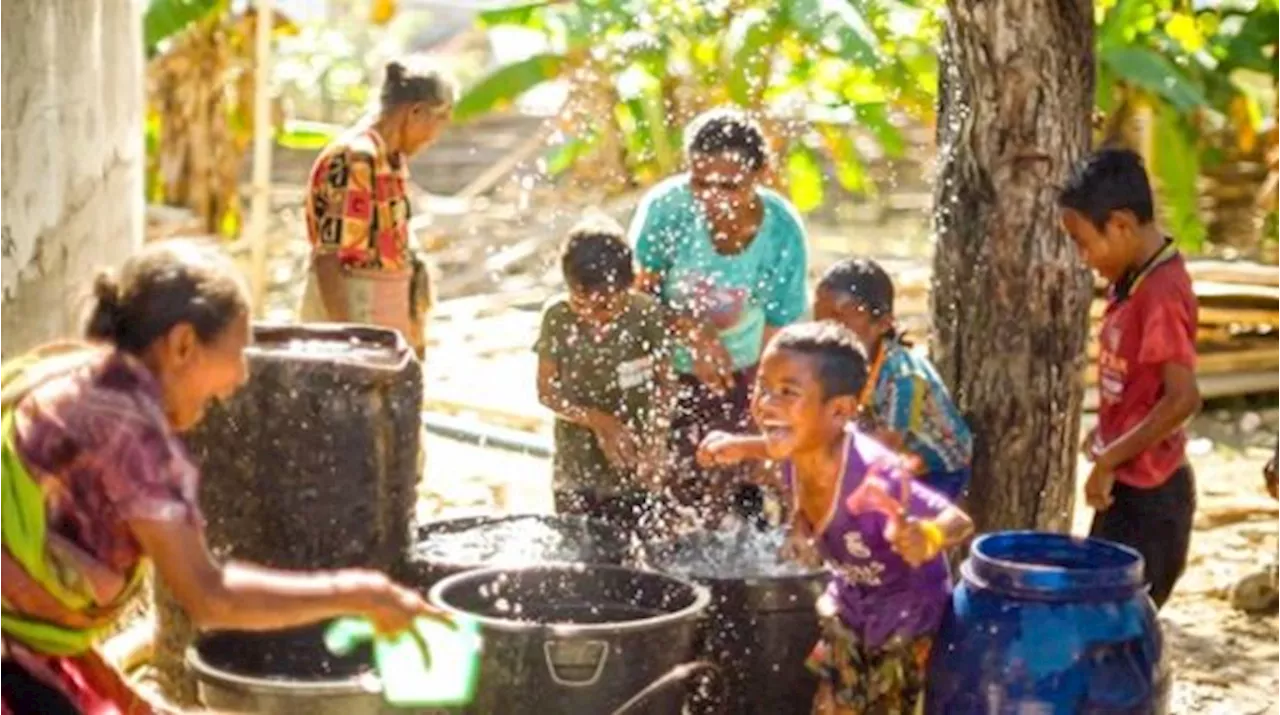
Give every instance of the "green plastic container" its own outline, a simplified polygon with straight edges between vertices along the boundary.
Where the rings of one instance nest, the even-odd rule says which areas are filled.
[[[325,646],[337,656],[349,653],[362,643],[372,641],[375,668],[381,681],[384,700],[393,706],[411,708],[449,708],[467,705],[474,699],[479,671],[481,641],[478,624],[472,619],[456,617],[453,628],[425,617],[417,619],[413,628],[392,638],[378,637],[371,622],[361,618],[345,618],[334,621],[325,633]]]

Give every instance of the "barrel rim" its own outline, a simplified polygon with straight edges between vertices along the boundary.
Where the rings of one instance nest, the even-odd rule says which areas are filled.
[[[976,586],[1018,595],[1034,595],[1042,598],[1077,597],[1086,592],[1109,598],[1140,592],[1143,587],[1143,560],[1140,553],[1128,546],[1103,539],[1029,530],[995,531],[978,537],[971,544],[969,557],[961,566],[962,577]],[[1093,568],[1081,568],[1027,563],[991,555],[985,547],[1009,540],[1024,538],[1074,548],[1100,548],[1130,558],[1126,564]]]
[[[432,586],[428,593],[428,603],[454,616],[461,616],[473,620],[486,629],[514,634],[544,633],[553,637],[568,638],[615,635],[646,631],[687,620],[696,621],[708,608],[712,599],[710,589],[700,584],[664,573],[607,564],[589,564],[578,562],[546,562],[515,567],[488,567],[470,570],[448,576]],[[534,571],[618,572],[665,579],[690,589],[694,599],[690,605],[672,612],[635,620],[595,624],[543,623],[498,618],[477,614],[458,608],[445,601],[444,593],[458,584],[483,578],[491,578],[503,573],[526,573]]]
[[[522,512],[500,515],[475,515],[430,519],[413,523],[412,540],[406,561],[411,564],[446,570],[462,570],[469,571],[485,568],[502,568],[503,564],[486,561],[475,561],[426,558],[417,555],[414,545],[435,535],[450,534],[487,524],[499,524],[531,519],[544,523],[548,522],[580,520],[588,526],[593,524],[606,531],[610,528],[607,522],[583,516],[534,512]],[[570,563],[574,564],[587,562],[545,561],[540,564]],[[626,545],[620,541],[615,545],[622,550]],[[598,565],[621,566],[615,563],[602,563]],[[506,565],[507,569],[520,568],[516,565]]]
[[[301,324],[276,321],[254,321],[252,325],[253,343],[246,347],[246,354],[265,356],[270,354],[260,340],[283,340],[291,337],[321,339],[343,336],[354,337],[389,350],[389,361],[385,364],[350,359],[337,354],[288,353],[291,360],[334,363],[357,366],[377,372],[398,373],[417,357],[400,331],[370,325],[349,323],[311,323]]]
[[[187,667],[194,675],[198,685],[210,684],[224,688],[237,689],[256,694],[282,693],[298,696],[377,695],[382,693],[381,685],[372,670],[347,676],[333,677],[321,680],[287,680],[276,677],[255,676],[238,673],[211,665],[199,652],[198,645],[206,636],[198,636],[196,640],[186,648],[184,659]]]

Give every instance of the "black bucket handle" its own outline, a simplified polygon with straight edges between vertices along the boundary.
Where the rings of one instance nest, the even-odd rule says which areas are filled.
[[[719,666],[709,661],[703,660],[697,660],[684,663],[675,667],[639,691],[621,706],[613,711],[610,715],[624,715],[630,712],[662,690],[674,684],[682,682],[699,671],[706,671],[715,677],[723,690],[724,684]]]
[[[548,640],[543,643],[544,656],[550,677],[557,685],[576,688],[594,686],[602,675],[610,650],[608,641],[589,639],[569,639],[565,640]]]

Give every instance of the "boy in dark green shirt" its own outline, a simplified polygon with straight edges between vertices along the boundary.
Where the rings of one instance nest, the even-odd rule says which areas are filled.
[[[651,297],[632,290],[634,275],[632,254],[620,225],[602,218],[586,220],[571,231],[560,258],[569,294],[552,300],[545,309],[536,349],[538,356],[538,390],[540,402],[556,413],[553,487],[557,512],[598,518],[634,534],[644,517],[652,511],[651,494],[661,488],[671,382],[668,336],[659,308]]]

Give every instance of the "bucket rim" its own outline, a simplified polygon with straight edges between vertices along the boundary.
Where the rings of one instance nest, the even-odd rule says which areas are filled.
[[[293,323],[263,320],[252,322],[251,329],[254,341],[246,347],[246,354],[266,356],[270,353],[269,347],[273,342],[292,338],[333,339],[341,337],[354,337],[386,350],[390,358],[386,364],[381,364],[351,359],[340,354],[312,354],[301,352],[289,354],[289,359],[307,362],[323,362],[357,366],[374,372],[397,373],[418,359],[404,336],[397,330],[372,325],[351,323]]]
[[[477,622],[484,629],[513,634],[544,633],[557,638],[582,638],[605,635],[647,631],[659,627],[684,621],[694,622],[705,613],[712,600],[710,589],[698,583],[664,573],[608,564],[593,564],[582,562],[545,562],[513,567],[494,566],[469,570],[446,577],[431,587],[428,593],[428,603],[451,615],[464,616]],[[445,592],[461,583],[496,576],[500,574],[527,573],[536,571],[620,572],[670,581],[688,589],[694,596],[691,604],[675,611],[634,620],[595,624],[541,623],[481,615],[458,608],[445,600]]]
[[[254,676],[235,672],[211,665],[199,652],[198,645],[206,636],[201,634],[185,649],[184,658],[186,667],[194,675],[198,686],[207,683],[224,688],[237,689],[256,694],[284,693],[295,696],[381,695],[381,685],[372,669],[362,673],[319,680],[287,680],[276,677]]]

